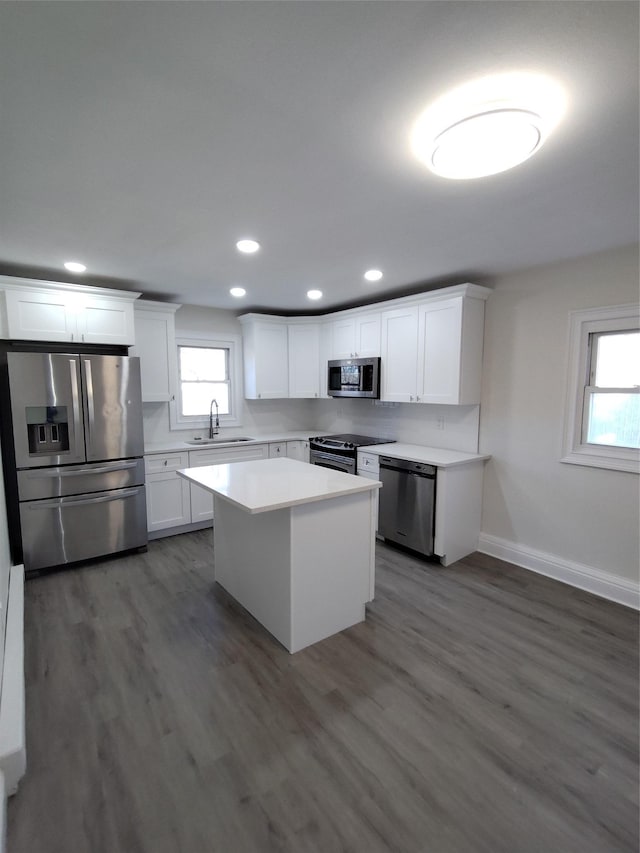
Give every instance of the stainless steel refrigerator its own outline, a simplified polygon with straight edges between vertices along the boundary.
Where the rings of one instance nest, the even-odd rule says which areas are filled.
[[[142,547],[147,544],[142,415],[139,359],[125,356],[29,352],[8,352],[7,363],[23,561],[26,572]]]

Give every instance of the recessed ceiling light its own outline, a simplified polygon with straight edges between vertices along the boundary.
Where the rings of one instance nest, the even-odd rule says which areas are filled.
[[[383,277],[382,271],[375,269],[371,269],[364,273],[364,278],[369,281],[373,282],[378,281]]]
[[[75,273],[81,273],[85,272],[87,268],[84,264],[77,262],[70,261],[64,263],[64,267],[69,271]]]
[[[260,245],[257,241],[250,239],[241,239],[236,244],[237,249],[241,252],[250,254],[256,252],[260,249]]]
[[[241,287],[233,287],[228,291],[232,296],[238,298],[242,297],[246,295],[246,290]]]
[[[523,71],[485,77],[460,86],[439,99],[423,112],[414,125],[411,141],[413,152],[434,174],[453,179],[470,179],[499,173],[522,163],[539,150],[565,113],[565,96],[563,91],[551,78]]]
[[[323,294],[321,290],[313,289],[308,291],[307,292],[307,297],[312,300],[317,300],[321,298],[322,298]]]

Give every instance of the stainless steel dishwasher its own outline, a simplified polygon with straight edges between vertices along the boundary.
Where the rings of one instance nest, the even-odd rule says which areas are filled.
[[[401,544],[426,556],[431,556],[434,552],[434,536],[436,468],[427,464],[380,456],[379,465],[379,477],[383,485],[379,495],[379,520],[378,533],[386,539]]]

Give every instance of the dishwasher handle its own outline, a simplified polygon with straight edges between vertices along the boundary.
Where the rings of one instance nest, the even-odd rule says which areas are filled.
[[[379,467],[381,471],[384,470],[396,471],[432,479],[436,478],[436,467],[425,463],[380,456],[379,459]]]

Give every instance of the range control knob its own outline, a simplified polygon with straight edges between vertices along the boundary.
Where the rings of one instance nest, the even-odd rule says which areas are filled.
[[[353,442],[348,442],[347,441],[346,446],[351,449],[355,446]]]

